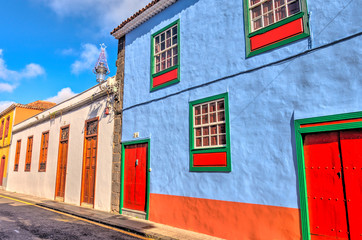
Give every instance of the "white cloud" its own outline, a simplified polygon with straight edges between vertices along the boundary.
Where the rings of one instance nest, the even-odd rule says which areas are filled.
[[[100,53],[100,49],[98,48],[93,44],[86,43],[88,44],[82,44],[82,51],[80,55],[80,59],[76,60],[71,66],[71,72],[75,74],[78,74],[86,70],[91,70],[94,66],[97,60]]]
[[[7,108],[12,104],[15,102],[9,101],[0,101],[0,112],[1,112]]]
[[[64,88],[59,91],[56,96],[46,99],[46,101],[48,101],[52,102],[57,103],[57,104],[62,102],[76,95],[76,93],[72,92],[72,90],[68,87],[66,88]]]
[[[32,78],[40,76],[45,74],[45,72],[44,68],[37,64],[33,63],[31,63],[25,66],[25,68],[19,71],[12,70],[8,69],[8,68],[3,57],[3,51],[4,50],[0,49],[0,80],[6,81],[8,83],[0,82],[0,92],[11,92],[19,85],[19,81],[26,78]]]
[[[0,92],[11,92],[18,86],[17,84],[1,83],[0,81]]]
[[[36,0],[43,3],[49,7],[58,15],[62,17],[73,16],[91,18],[95,20],[94,22],[99,24],[100,30],[105,30],[109,32],[118,25],[124,20],[132,15],[137,11],[147,5],[152,0]]]
[[[69,49],[65,49],[61,50],[61,54],[66,56],[75,55],[76,55],[76,51],[72,48],[67,48]]]

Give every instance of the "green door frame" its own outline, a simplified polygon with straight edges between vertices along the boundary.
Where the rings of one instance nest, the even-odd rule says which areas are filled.
[[[122,142],[121,166],[121,179],[120,200],[120,214],[122,214],[122,210],[124,201],[124,171],[125,151],[125,146],[146,143],[148,144],[147,158],[146,181],[146,209],[146,220],[150,219],[149,218],[149,205],[150,185],[150,170],[149,172],[150,166],[150,139],[141,139],[143,140],[139,140]]]
[[[304,240],[311,240],[310,232],[309,215],[308,210],[307,191],[305,169],[305,165],[303,145],[303,134],[312,133],[344,130],[362,128],[362,112],[355,112],[349,113],[341,114],[310,118],[296,120],[294,121],[295,131],[296,145],[298,168],[299,192],[300,200],[301,215],[302,235]],[[317,126],[301,127],[301,125],[310,124],[325,123],[329,122],[334,122],[327,125]],[[348,120],[352,120],[356,118],[356,122],[338,123],[338,121]]]

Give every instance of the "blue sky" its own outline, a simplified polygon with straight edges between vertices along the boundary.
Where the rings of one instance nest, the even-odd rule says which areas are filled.
[[[100,43],[105,43],[107,47],[108,61],[111,76],[115,75],[116,71],[115,63],[117,52],[117,41],[109,33],[124,20],[143,7],[152,0],[8,0],[1,1],[0,16],[1,33],[0,38],[0,112],[13,102],[25,104],[38,100],[50,100],[58,103],[75,94],[83,91],[95,85],[95,75],[91,72],[100,52]]]

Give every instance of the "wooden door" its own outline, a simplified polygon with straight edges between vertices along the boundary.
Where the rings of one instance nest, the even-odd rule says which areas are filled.
[[[348,239],[353,240],[362,239],[362,223],[360,216],[362,210],[362,130],[355,130],[351,131],[332,132],[309,134],[304,137],[304,150],[307,190],[308,208],[311,238],[313,240],[342,239]]]
[[[4,155],[1,159],[0,168],[0,186],[4,185],[3,184],[3,179],[5,164],[5,157]]]
[[[148,146],[147,142],[142,144],[138,144],[125,146],[124,169],[124,208],[136,210],[146,212],[146,207],[147,175],[147,158]]]
[[[66,180],[67,168],[68,145],[69,133],[69,127],[66,127],[61,129],[61,133],[59,146],[58,163],[57,169],[56,188],[56,194],[55,192],[56,199],[64,201],[65,189]]]
[[[82,185],[81,204],[85,204],[94,205],[95,191],[96,170],[97,158],[97,146],[98,122],[98,118],[86,121],[85,128],[85,135],[83,167]]]
[[[83,196],[82,203],[94,204],[94,199],[95,181],[96,167],[97,145],[97,138],[95,135],[94,137],[86,138],[85,143],[86,141],[85,146],[86,150],[84,162],[83,177],[83,185],[82,187],[83,191]]]

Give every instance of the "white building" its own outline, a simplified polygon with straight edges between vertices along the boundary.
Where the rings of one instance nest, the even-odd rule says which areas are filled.
[[[7,190],[60,201],[77,205],[87,206],[110,212],[112,171],[112,145],[114,124],[113,119],[114,115],[111,109],[111,88],[106,88],[107,84],[105,83],[101,87],[97,85],[33,117],[14,126],[13,131],[13,140],[10,151],[9,170]],[[112,82],[115,78],[109,78],[108,83]]]

